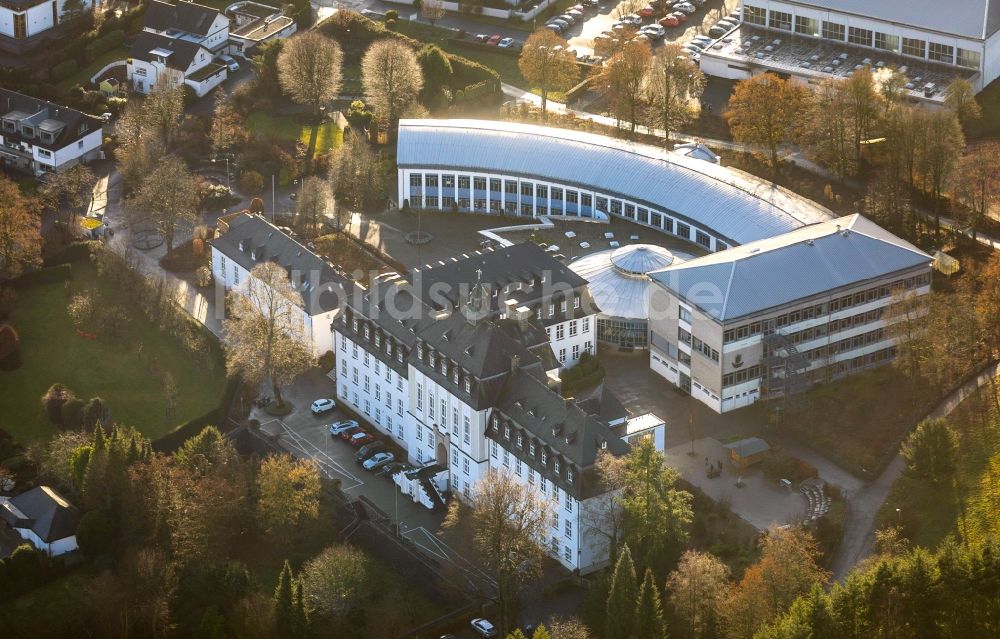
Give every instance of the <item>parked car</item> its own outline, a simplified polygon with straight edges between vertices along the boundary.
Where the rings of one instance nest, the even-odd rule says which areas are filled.
[[[651,18],[655,15],[655,11],[654,7],[650,5],[647,5],[641,9],[638,13],[641,17],[646,18]]]
[[[547,24],[542,28],[550,30],[557,34],[561,34],[563,28],[555,24]]]
[[[698,10],[695,6],[689,3],[685,2],[674,6],[675,10],[688,15],[695,13]]]
[[[330,425],[329,430],[331,436],[340,436],[345,432],[358,428],[359,426],[358,422],[354,420],[341,420]]]
[[[337,406],[333,399],[324,398],[316,400],[311,404],[311,410],[314,415],[319,415],[334,409]]]
[[[670,28],[678,26],[680,22],[676,16],[668,15],[658,21],[658,25],[659,24],[664,27]]]
[[[555,18],[549,21],[546,26],[554,26],[558,28],[561,32],[566,30],[570,27],[569,23],[561,18]]]
[[[558,16],[557,15],[557,19],[565,22],[570,25],[574,25],[577,21],[577,19],[571,15],[567,14],[562,14]]]
[[[473,630],[482,637],[487,639],[496,637],[497,633],[496,629],[492,623],[485,619],[481,618],[475,618],[470,623]]]
[[[724,26],[715,25],[709,29],[708,33],[711,37],[716,38],[722,37],[726,33],[730,30]]]
[[[347,440],[349,444],[356,448],[375,441],[375,438],[368,432],[359,429],[351,434]]]
[[[495,34],[490,36],[486,42],[487,45],[496,46],[502,38],[502,36],[498,34]]]
[[[224,54],[219,54],[216,59],[223,63],[227,67],[229,71],[234,73],[239,71],[240,67],[239,63],[232,57],[228,55]]]
[[[693,37],[691,41],[700,45],[702,45],[702,48],[707,48],[715,39],[708,36],[702,35],[698,35]]]
[[[678,11],[673,11],[670,15],[676,18],[680,24],[685,23],[687,19],[687,15],[685,13]]]
[[[642,24],[643,20],[641,16],[637,13],[633,13],[626,16],[621,19],[626,22],[634,25],[638,25]]]
[[[577,21],[581,20],[584,16],[584,12],[582,8],[578,9],[574,8],[569,8],[565,13],[565,14],[573,17]]]
[[[498,47],[503,48],[510,48],[514,46],[515,42],[514,38],[506,37],[501,40],[498,44]]]
[[[362,463],[376,453],[383,452],[385,449],[385,444],[380,441],[375,441],[361,447],[355,455],[355,461],[358,463]]]
[[[383,467],[393,462],[395,458],[393,454],[389,452],[378,452],[363,462],[362,467],[366,470],[373,471]]]
[[[478,34],[474,36],[474,38],[477,42],[480,42],[484,43],[488,41],[490,37],[489,35],[485,34]]]
[[[640,32],[646,34],[654,39],[660,39],[665,35],[666,31],[664,27],[658,24],[652,24],[646,26],[642,28]]]

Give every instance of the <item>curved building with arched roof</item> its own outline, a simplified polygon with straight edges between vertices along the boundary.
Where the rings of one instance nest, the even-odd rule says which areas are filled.
[[[741,171],[670,152],[657,147],[579,131],[491,120],[406,119],[400,122],[397,146],[399,202],[417,208],[527,216],[561,215],[605,220],[612,216],[628,219],[714,250],[763,239],[834,218],[828,209],[781,187]]]

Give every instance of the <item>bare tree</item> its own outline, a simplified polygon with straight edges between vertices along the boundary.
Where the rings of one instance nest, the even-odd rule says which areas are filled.
[[[342,77],[342,52],[337,42],[323,35],[318,31],[308,31],[285,41],[277,58],[278,78],[282,90],[296,103],[312,105],[315,114],[319,114],[319,106],[335,98],[340,89]]]
[[[452,500],[444,526],[448,528],[458,528],[468,517],[472,530],[472,542],[478,552],[482,566],[497,582],[498,627],[500,636],[506,636],[512,622],[517,595],[521,588],[539,574],[544,551],[540,543],[546,536],[551,520],[551,505],[536,490],[522,483],[506,471],[490,470],[476,485],[469,507],[462,507],[459,500]]]
[[[255,266],[243,286],[231,294],[233,313],[224,323],[225,334],[224,341],[228,371],[231,375],[238,374],[251,383],[270,382],[277,408],[285,405],[281,395],[281,387],[291,382],[311,365],[312,356],[303,334],[302,312],[299,306],[300,293],[293,289],[287,272],[278,264],[266,262]]]
[[[41,213],[38,201],[23,195],[16,183],[0,175],[0,281],[7,277],[17,276],[21,271],[41,264],[41,237],[40,233]]]
[[[330,155],[330,176],[337,199],[336,214],[336,225],[338,229],[342,228],[342,216],[348,212],[343,204],[361,210],[375,203],[382,180],[381,163],[379,156],[368,143],[363,134],[356,132],[352,129],[345,133],[343,143]]]
[[[973,239],[977,239],[977,234],[984,221],[988,218],[992,208],[1000,204],[1000,165],[997,160],[1000,156],[1000,142],[987,142],[975,147],[962,157],[959,163],[956,179],[955,193],[964,210],[962,217],[972,232]]]
[[[423,86],[423,76],[416,54],[408,44],[392,39],[382,39],[372,43],[364,55],[361,63],[362,71],[362,83],[370,105],[378,116],[387,120],[390,126],[394,126],[409,105],[415,101]]]
[[[926,113],[918,121],[924,125],[918,130],[917,164],[925,189],[930,191],[933,201],[933,210],[935,218],[935,234],[940,235],[940,221],[941,197],[954,175],[960,153],[966,143],[957,115],[948,110],[934,110]]]
[[[332,210],[333,202],[333,195],[331,187],[328,181],[320,177],[310,176],[304,179],[299,197],[296,202],[296,223],[302,234],[307,237],[314,237],[320,234],[324,218]]]
[[[440,0],[422,0],[420,6],[420,14],[434,26],[438,20],[445,15],[445,10],[443,4]]]
[[[648,105],[648,120],[652,128],[658,128],[664,131],[664,146],[668,145],[671,132],[675,131],[692,120],[697,111],[698,101],[704,89],[705,79],[698,66],[683,55],[679,45],[675,43],[668,43],[663,46],[653,58],[647,72],[644,86],[645,98]]]
[[[161,159],[155,169],[143,179],[128,205],[133,219],[148,219],[152,221],[165,239],[168,253],[172,252],[174,239],[179,226],[192,222],[197,218],[198,202],[197,186],[194,178],[182,160],[175,155],[168,155]]]
[[[216,93],[211,126],[209,134],[212,151],[217,155],[226,153],[235,145],[245,138],[242,119],[229,102],[226,94],[220,90]]]
[[[86,209],[92,200],[94,189],[97,179],[92,170],[83,164],[77,164],[63,171],[47,173],[44,178],[39,193],[42,202],[50,210],[57,210],[62,209],[66,215],[63,221],[69,228],[73,228],[78,218],[86,213]]]
[[[529,36],[522,49],[518,65],[522,74],[532,87],[541,92],[543,120],[546,116],[548,95],[550,91],[565,91],[573,87],[579,76],[579,69],[574,56],[570,51],[567,41],[549,29],[543,29]]]
[[[625,512],[619,496],[627,488],[628,480],[624,457],[613,455],[601,450],[594,465],[605,494],[600,498],[581,502],[584,508],[582,515],[592,533],[603,537],[608,549],[610,565],[614,566],[617,561],[617,554],[624,538],[625,520]]]
[[[595,83],[597,91],[605,95],[610,103],[619,127],[625,122],[629,123],[630,129],[634,133],[643,97],[643,87],[652,54],[649,45],[640,41],[629,41],[620,51],[616,53],[602,66],[595,69]]]

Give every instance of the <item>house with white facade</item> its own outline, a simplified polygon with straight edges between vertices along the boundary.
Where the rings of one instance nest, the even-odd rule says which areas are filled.
[[[4,167],[41,176],[48,172],[58,171],[80,163],[102,158],[103,132],[101,119],[70,108],[5,89],[0,89],[0,111],[3,115],[0,127],[0,162]]]
[[[334,349],[333,328],[346,287],[351,286],[343,274],[299,242],[259,215],[241,213],[226,221],[220,221],[220,234],[209,241],[212,253],[212,271],[216,286],[227,292],[240,289],[247,281],[254,266],[267,262],[273,262],[283,267],[288,273],[292,288],[301,295],[301,299],[289,301],[295,305],[295,312],[301,319],[303,336],[311,346],[314,355],[318,356]]]
[[[77,549],[76,531],[80,516],[78,509],[54,489],[47,486],[39,486],[13,497],[0,497],[0,518],[24,539],[40,550],[44,551],[51,557],[59,556]]]
[[[355,287],[335,325],[337,400],[405,450],[412,469],[398,471],[393,478],[402,490],[424,506],[441,508],[447,498],[472,499],[477,482],[491,471],[504,471],[534,487],[552,503],[553,526],[543,541],[552,556],[570,570],[593,571],[607,562],[606,537],[593,530],[585,513],[595,500],[608,498],[594,478],[593,464],[600,449],[619,455],[627,451],[628,414],[606,388],[581,401],[561,396],[559,370],[574,363],[576,338],[581,338],[580,352],[593,350],[594,315],[584,281],[532,243],[477,252],[400,275],[376,278],[369,288]]]
[[[191,87],[200,98],[227,79],[227,67],[215,61],[216,56],[226,52],[229,45],[229,18],[216,9],[191,2],[180,1],[174,4],[157,0],[151,0],[144,16],[144,27],[132,45],[126,67],[126,76],[133,90],[139,93],[147,94],[158,81],[174,86],[184,84]]]
[[[67,15],[66,0],[7,0],[0,4],[0,49],[13,53],[20,53],[37,47],[57,34],[59,26]],[[81,0],[79,7],[84,12],[90,12],[95,6],[94,0]]]

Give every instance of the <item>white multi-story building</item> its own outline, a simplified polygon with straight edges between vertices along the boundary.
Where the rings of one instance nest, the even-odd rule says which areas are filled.
[[[294,304],[302,324],[303,335],[312,348],[313,354],[318,356],[334,349],[333,327],[347,284],[347,278],[300,243],[260,216],[242,213],[227,221],[220,221],[220,235],[210,241],[212,253],[212,271],[216,285],[225,291],[238,290],[246,283],[254,266],[266,262],[276,262],[288,272],[292,288],[301,294],[301,300]]]
[[[0,108],[3,114],[0,129],[0,162],[6,167],[21,171],[30,172],[38,176],[102,157],[103,133],[102,120],[73,109],[4,89],[0,89]]]
[[[825,77],[848,74],[857,66],[888,66],[901,70],[911,82],[909,88],[912,99],[940,103],[947,83],[956,76],[968,77],[978,92],[1000,75],[1000,5],[994,0],[964,0],[945,7],[931,0],[888,1],[846,0],[744,0],[741,7],[744,29],[730,34],[724,42],[701,53],[700,65],[703,73],[737,80],[768,71],[816,83]]]
[[[54,29],[64,20],[66,12],[66,0],[8,0],[0,4],[0,49],[14,53],[18,53],[37,47],[56,33]],[[81,0],[80,11],[89,12],[96,5],[92,0]]]
[[[133,91],[147,94],[158,82],[175,86],[182,83],[191,87],[199,97],[206,94],[227,78],[227,67],[215,61],[217,55],[225,52],[230,45],[229,36],[230,19],[218,10],[191,2],[166,3],[161,0],[151,0],[145,14],[143,31],[139,33],[130,50],[126,73]]]
[[[650,368],[719,413],[802,390],[814,382],[832,379],[886,363],[894,356],[896,343],[886,326],[885,311],[899,293],[925,294],[930,291],[932,257],[857,214],[671,266],[651,274],[650,309]]]

